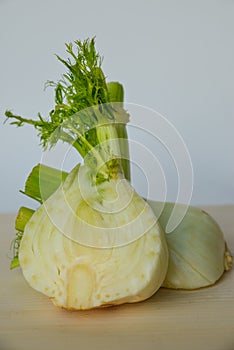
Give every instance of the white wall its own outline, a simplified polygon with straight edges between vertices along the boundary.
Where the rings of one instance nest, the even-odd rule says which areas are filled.
[[[53,106],[53,90],[42,90],[47,79],[57,80],[63,72],[63,68],[56,60],[54,53],[66,56],[63,43],[96,35],[97,48],[105,56],[103,68],[109,80],[119,80],[125,85],[126,101],[146,106],[158,111],[172,123],[184,139],[192,159],[194,174],[193,204],[215,204],[234,203],[234,164],[233,160],[234,136],[234,0],[149,0],[144,1],[122,0],[117,1],[103,0],[96,1],[60,0],[37,1],[31,0],[0,0],[0,143],[1,174],[0,189],[0,212],[16,211],[20,205],[32,203],[17,192],[22,188],[26,177],[33,165],[41,160],[41,153],[35,131],[28,127],[18,129],[8,124],[3,125],[4,111],[8,108],[24,116],[35,117],[38,111],[45,115]],[[171,160],[162,157],[165,152],[154,146],[153,152],[160,160],[166,180],[168,190],[167,199],[174,200],[178,184],[177,174]],[[134,184],[138,191],[144,193],[144,183],[137,171],[134,176]],[[155,174],[155,188],[158,189],[157,174]],[[139,154],[131,154],[135,161]],[[157,198],[157,191],[150,196]],[[137,135],[130,131],[132,139]]]

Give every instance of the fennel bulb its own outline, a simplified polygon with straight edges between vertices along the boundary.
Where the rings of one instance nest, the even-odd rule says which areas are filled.
[[[60,140],[73,146],[84,159],[83,166],[77,165],[69,175],[61,176],[61,186],[45,200],[39,184],[39,189],[29,195],[40,202],[41,206],[34,213],[26,208],[22,211],[31,217],[21,233],[16,236],[17,247],[11,267],[16,267],[19,262],[26,279],[33,288],[49,296],[56,305],[69,309],[82,309],[140,301],[150,297],[160,286],[166,274],[168,262],[168,253],[165,238],[152,210],[137,194],[127,181],[130,176],[128,154],[127,134],[125,126],[129,118],[119,98],[123,99],[123,87],[117,83],[107,84],[101,68],[102,59],[96,51],[94,40],[75,41],[75,50],[73,44],[66,44],[67,51],[70,56],[67,60],[57,57],[69,69],[57,83],[49,81],[48,85],[55,87],[55,105],[46,119],[39,114],[37,120],[28,119],[14,114],[9,110],[4,114],[16,125],[30,124],[38,130],[43,148],[52,147]],[[57,185],[57,181],[51,183],[53,190]],[[29,193],[26,188],[25,195]]]
[[[232,266],[232,257],[227,247],[222,230],[214,219],[207,212],[195,207],[189,206],[187,211],[180,224],[171,232],[165,234],[169,252],[169,261],[168,270],[162,286],[175,289],[195,289],[212,285],[223,275],[224,271],[229,270]],[[156,215],[159,217],[159,223],[166,232],[166,227],[174,205],[177,205],[177,213],[184,212],[185,205],[177,203],[163,203],[147,200]]]
[[[68,176],[65,181],[43,204],[32,216],[26,225],[20,246],[19,253],[20,264],[25,278],[32,287],[50,297],[55,305],[68,309],[88,309],[97,307],[137,302],[149,298],[161,286],[166,274],[168,263],[168,253],[164,234],[156,218],[148,204],[141,198],[137,194],[125,179],[116,179],[106,182],[92,189],[89,185],[89,176],[85,166],[77,166]],[[84,185],[90,187],[90,192],[85,200],[79,188]],[[88,183],[78,185],[79,172],[83,172],[81,180]]]

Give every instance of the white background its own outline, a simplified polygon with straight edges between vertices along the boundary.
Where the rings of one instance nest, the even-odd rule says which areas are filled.
[[[8,124],[3,125],[4,111],[8,108],[19,114],[33,118],[39,111],[45,116],[53,106],[53,91],[49,89],[43,91],[45,80],[58,80],[65,69],[55,59],[54,53],[66,57],[64,43],[79,39],[96,36],[97,50],[105,57],[103,67],[108,80],[117,80],[125,84],[125,101],[142,105],[158,111],[172,123],[184,139],[190,154],[194,170],[194,184],[192,204],[223,204],[234,203],[234,164],[233,160],[234,138],[234,0],[167,0],[137,1],[125,0],[111,1],[49,0],[45,1],[23,0],[0,0],[0,156],[1,161],[0,202],[0,212],[15,212],[20,205],[30,204],[17,190],[22,189],[27,175],[33,166],[40,161],[42,152],[36,132],[28,126],[18,129]],[[161,150],[160,145],[152,150],[161,163],[168,187],[167,200],[174,200],[178,184],[177,174],[170,159],[166,160],[165,150]],[[144,194],[142,175],[133,169],[133,184],[139,192]],[[157,171],[155,171],[155,190],[158,186]],[[158,199],[156,190],[150,197]],[[132,154],[133,159],[137,160],[138,154]],[[149,163],[147,171],[152,172]],[[132,138],[137,136],[132,132]]]

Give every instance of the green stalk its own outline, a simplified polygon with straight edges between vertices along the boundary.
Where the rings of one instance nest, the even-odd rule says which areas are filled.
[[[124,90],[122,85],[118,82],[109,82],[108,84],[107,82],[107,87],[109,95],[110,101],[113,102],[119,102],[123,109],[124,94]]]
[[[11,270],[15,268],[20,267],[18,255],[18,250],[21,239],[23,234],[18,232],[16,235],[16,237],[14,241],[13,242],[15,252],[16,250],[17,252],[14,256],[11,262],[10,267]]]
[[[117,124],[116,127],[119,140],[120,149],[121,159],[121,163],[124,173],[126,179],[130,182],[131,180],[130,163],[129,158],[130,160],[129,149],[128,140],[128,136],[125,124]]]
[[[118,102],[119,107],[117,112],[117,116],[119,113],[125,115],[122,122],[120,123],[116,123],[116,128],[119,140],[120,153],[121,157],[121,163],[124,173],[125,177],[129,182],[131,179],[130,166],[130,162],[129,160],[130,158],[129,151],[128,136],[126,126],[127,119],[125,123],[124,120],[126,117],[126,113],[123,108],[124,96],[124,91],[123,87],[120,83],[116,82],[109,82],[108,84],[107,82],[107,87],[109,94],[110,102]],[[119,115],[116,119],[119,120],[123,118],[119,117]]]
[[[20,266],[19,261],[18,253],[20,244],[23,234],[25,227],[29,220],[32,216],[34,212],[35,211],[31,209],[26,207],[21,207],[18,212],[15,222],[15,228],[17,231],[15,238],[12,243],[12,245],[14,256],[12,260],[10,265],[10,269],[13,269]]]
[[[67,176],[66,172],[58,170],[42,164],[38,164],[33,168],[26,181],[24,191],[20,191],[29,197],[34,199],[41,203],[49,197],[59,186],[63,182]]]
[[[25,227],[27,223],[32,216],[35,211],[32,209],[25,207],[21,207],[18,212],[15,222],[15,229],[20,232],[24,232]]]

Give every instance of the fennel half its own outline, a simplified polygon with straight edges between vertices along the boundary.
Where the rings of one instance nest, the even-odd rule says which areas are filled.
[[[101,67],[101,59],[95,48],[95,39],[75,42],[75,51],[72,43],[66,46],[70,56],[68,60],[59,59],[69,70],[58,83],[48,82],[55,87],[55,106],[51,111],[47,120],[39,114],[37,120],[27,119],[7,111],[5,116],[18,126],[27,123],[33,125],[38,131],[43,148],[54,146],[60,140],[70,143],[84,159],[84,163],[75,167],[68,176],[65,176],[57,190],[46,199],[42,197],[40,206],[32,215],[25,226],[18,252],[18,258],[25,278],[32,287],[50,297],[55,305],[69,309],[84,309],[140,301],[150,297],[161,286],[166,274],[168,263],[168,252],[164,234],[151,208],[134,190],[128,181],[129,173],[126,169],[128,165],[127,154],[124,163],[119,137],[127,137],[125,125],[129,117],[121,103],[113,103],[117,98],[113,93],[113,86],[108,89]],[[40,201],[38,195],[34,193],[33,197]]]

